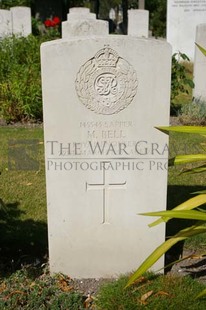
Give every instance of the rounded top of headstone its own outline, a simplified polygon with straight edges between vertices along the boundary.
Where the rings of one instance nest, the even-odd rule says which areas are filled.
[[[24,11],[28,10],[26,11],[31,11],[31,8],[30,7],[22,6],[14,6],[16,7],[11,7],[10,10],[13,11],[17,10],[20,11],[20,10]]]
[[[96,15],[94,13],[90,13],[90,12],[89,8],[81,7],[74,7],[69,9],[69,13],[67,14],[67,18],[68,22],[70,20],[84,19],[96,19]]]
[[[140,9],[129,9],[128,12],[129,15],[146,14],[145,15],[149,13],[149,11],[148,10]]]
[[[82,14],[86,14],[90,13],[90,9],[89,8],[81,7],[72,7],[74,8],[70,8],[69,11],[70,15],[71,13]]]

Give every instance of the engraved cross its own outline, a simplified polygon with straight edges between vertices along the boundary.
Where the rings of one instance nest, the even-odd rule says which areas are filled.
[[[103,213],[102,224],[110,223],[108,221],[108,197],[107,193],[109,190],[122,189],[126,189],[126,181],[122,183],[107,183],[106,180],[106,173],[104,168],[103,171],[103,182],[101,183],[93,183],[91,184],[86,182],[86,189],[87,191],[92,190],[102,190],[103,192]]]

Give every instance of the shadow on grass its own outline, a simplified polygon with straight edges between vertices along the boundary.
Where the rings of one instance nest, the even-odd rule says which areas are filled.
[[[167,205],[167,209],[170,210],[189,199],[195,196],[195,195],[191,194],[200,191],[205,190],[205,186],[188,186],[170,185],[169,187],[168,185]],[[180,230],[190,226],[194,224],[197,221],[189,220],[173,219],[166,223],[166,236],[169,237],[174,235]],[[174,262],[179,259],[183,252],[184,241],[181,241],[175,245],[166,253],[165,258],[165,266],[166,266]],[[168,268],[164,271],[168,272],[171,268]]]
[[[181,267],[188,275],[194,279],[204,277],[205,279],[206,275],[206,259],[201,259],[201,260],[195,263],[185,266]]]
[[[11,273],[15,271],[24,265],[28,264],[39,265],[46,261],[47,257],[47,226],[45,223],[32,220],[32,219],[25,220],[21,220],[20,216],[24,212],[19,209],[19,204],[18,202],[9,204],[4,205],[4,208],[0,208],[0,276],[4,276]]]

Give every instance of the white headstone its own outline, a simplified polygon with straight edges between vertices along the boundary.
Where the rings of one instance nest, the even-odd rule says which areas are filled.
[[[199,100],[199,99],[205,101],[206,101],[206,57],[196,46],[195,51],[194,72],[194,79],[195,87],[193,93],[193,97]],[[196,37],[196,38],[195,42],[205,49],[206,49],[206,24],[201,24],[197,26]]]
[[[116,16],[116,12],[115,12],[114,8],[111,8],[109,12],[109,18],[113,20],[115,20]]]
[[[12,18],[12,22],[13,34],[18,35],[25,37],[32,33],[31,18],[31,9],[28,7],[12,7],[11,10]]]
[[[192,60],[194,60],[194,54],[195,46],[194,48],[196,28],[197,25],[206,21],[206,0],[167,0],[167,41],[172,44],[173,49],[173,53],[180,51],[181,52],[186,54]]]
[[[128,35],[148,38],[149,34],[149,11],[145,10],[141,10],[139,9],[135,10],[131,9],[133,10],[128,10]]]
[[[11,16],[11,12],[8,10],[2,10],[4,9],[0,10],[0,38],[5,38],[3,37],[10,36],[12,33],[12,29]]]
[[[134,270],[165,238],[165,225],[159,225],[150,230],[147,225],[154,219],[138,215],[139,213],[166,209],[167,175],[167,136],[154,127],[169,124],[169,111],[171,60],[171,46],[165,42],[118,35],[64,39],[44,43],[41,48],[41,55],[44,119],[45,155],[46,165],[48,218],[50,267],[51,272],[62,272],[76,278],[110,277]],[[161,258],[154,268],[162,268],[165,262]]]
[[[89,9],[80,7],[81,8],[71,8],[66,21],[62,23],[62,38],[66,38],[74,36],[78,36],[99,35],[107,35],[109,32],[109,25],[107,21],[100,20],[96,20],[96,17],[94,13],[90,13]]]

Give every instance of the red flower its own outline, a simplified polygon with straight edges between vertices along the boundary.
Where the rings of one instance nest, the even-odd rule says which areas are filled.
[[[59,17],[55,16],[51,21],[51,19],[47,19],[44,23],[45,26],[48,27],[54,27],[60,24],[60,22],[61,22]]]
[[[46,21],[45,19],[44,25],[47,27],[51,27],[52,26],[51,23],[52,21],[48,19]]]
[[[60,23],[60,18],[56,16],[55,16],[52,21],[54,21],[52,22],[56,25],[59,25]]]

